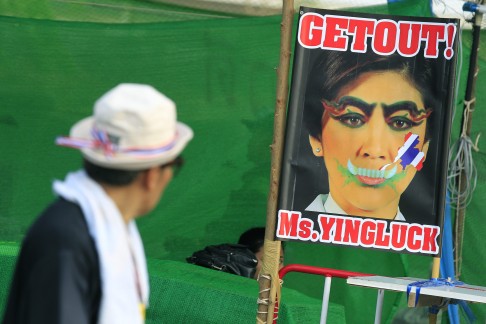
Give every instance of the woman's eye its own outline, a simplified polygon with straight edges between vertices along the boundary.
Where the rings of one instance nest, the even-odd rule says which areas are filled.
[[[412,121],[402,118],[392,118],[389,124],[390,125],[392,129],[399,130],[406,130],[410,129],[413,125]]]
[[[351,115],[347,114],[349,115],[343,115],[338,118],[341,123],[350,127],[355,128],[362,126],[364,124],[364,120],[362,116],[361,115],[357,115],[355,114]]]

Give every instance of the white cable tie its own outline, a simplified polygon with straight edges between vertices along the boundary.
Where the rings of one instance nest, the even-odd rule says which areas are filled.
[[[480,132],[477,136],[475,141],[473,145],[472,144],[472,148],[473,148],[475,152],[479,152],[478,142],[481,135],[481,134]]]
[[[262,299],[258,298],[257,298],[257,304],[260,305],[264,305],[268,306],[269,304],[269,299],[267,298]]]
[[[470,100],[465,100],[463,101],[466,106],[467,109],[470,109],[470,105],[476,101],[476,98],[475,97]]]
[[[475,111],[473,110],[475,109],[471,109],[471,105],[476,101],[476,99],[475,97],[470,100],[463,100],[465,107],[463,115],[463,121],[462,128],[461,137],[467,137],[466,132],[466,130],[468,123],[470,115],[469,114]]]

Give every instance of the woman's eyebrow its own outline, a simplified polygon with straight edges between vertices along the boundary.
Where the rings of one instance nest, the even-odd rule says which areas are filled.
[[[400,101],[389,105],[382,103],[385,118],[389,117],[389,116],[398,111],[406,110],[407,111],[414,117],[418,117],[422,115],[428,115],[426,116],[427,118],[430,113],[431,112],[428,112],[424,109],[418,109],[418,108],[415,102],[411,101]]]
[[[363,112],[367,117],[371,116],[373,110],[376,106],[376,103],[368,103],[361,99],[357,97],[351,96],[342,96],[337,102],[338,105],[344,109],[344,108],[348,106],[352,106],[357,108],[363,111]]]

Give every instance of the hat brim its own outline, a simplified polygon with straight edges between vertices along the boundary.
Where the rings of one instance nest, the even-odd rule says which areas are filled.
[[[144,154],[138,154],[119,152],[113,152],[113,154],[106,154],[102,148],[81,148],[82,156],[94,164],[107,168],[125,170],[143,170],[155,166],[165,164],[172,161],[179,156],[188,143],[193,137],[193,132],[190,127],[183,123],[177,121],[176,128],[176,134],[171,148],[160,153]],[[91,132],[94,124],[94,117],[91,116],[83,119],[75,124],[71,129],[70,136],[74,138],[90,140],[94,139]]]

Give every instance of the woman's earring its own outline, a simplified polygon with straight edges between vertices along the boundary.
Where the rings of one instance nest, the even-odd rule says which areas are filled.
[[[320,153],[321,149],[319,148],[317,148],[315,149],[316,153]]]

